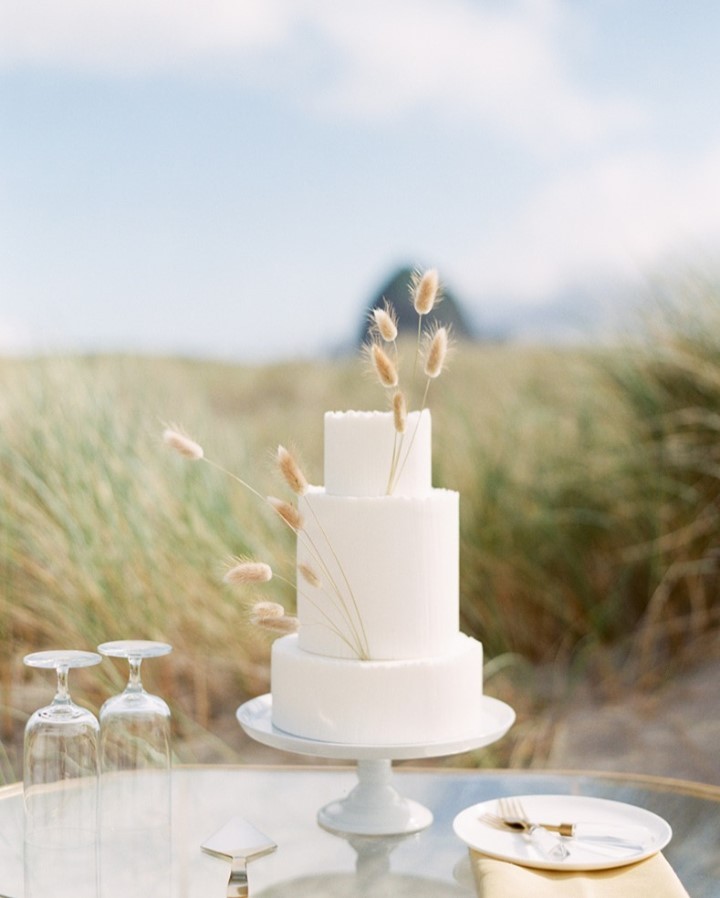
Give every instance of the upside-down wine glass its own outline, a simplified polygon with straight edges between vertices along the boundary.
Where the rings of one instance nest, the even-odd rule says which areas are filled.
[[[98,664],[102,659],[97,653],[71,650],[52,650],[29,654],[22,660],[30,667],[56,670],[57,691],[51,704],[33,712],[25,728],[23,769],[25,825],[24,841],[26,898],[44,898],[68,894],[78,898],[98,898],[97,836],[98,774],[98,720],[91,712],[74,704],[68,690],[68,670]]]
[[[166,643],[144,640],[120,640],[101,644],[97,650],[105,656],[128,659],[129,679],[123,692],[108,699],[100,710],[100,746],[101,790],[100,794],[101,876],[103,898],[125,898],[129,895],[151,895],[155,898],[163,898],[170,890],[171,820],[171,752],[170,709],[162,698],[148,693],[143,687],[140,674],[143,660],[168,654],[173,648]]]

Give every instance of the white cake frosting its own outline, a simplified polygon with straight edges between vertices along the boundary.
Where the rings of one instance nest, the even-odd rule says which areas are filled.
[[[298,539],[298,563],[314,567],[323,584],[314,588],[300,575],[298,582],[298,615],[301,623],[299,643],[303,650],[333,657],[358,657],[355,648],[360,637],[371,660],[415,658],[442,654],[450,650],[458,629],[458,493],[447,490],[436,490],[422,497],[409,498],[402,496],[338,497],[314,490],[302,498],[299,507],[305,521],[304,532]],[[320,553],[324,559],[322,567],[316,560]]]
[[[482,647],[480,642],[456,632],[451,650],[440,656],[399,661],[359,661],[319,658],[299,648],[296,634],[275,640],[272,653],[273,698],[273,724],[282,730],[316,740],[354,744],[419,744],[463,739],[478,732],[480,697],[482,693]]]
[[[410,414],[403,440],[396,437],[392,414],[376,412],[326,413],[324,487],[311,487],[298,503],[305,524],[298,534],[297,574],[299,634],[276,640],[272,655],[273,724],[283,730],[306,738],[355,744],[389,744],[435,742],[467,736],[477,727],[482,683],[483,645],[459,632],[459,504],[457,492],[431,487],[431,414],[426,410]],[[387,495],[394,451],[398,460],[392,495]]]
[[[327,495],[361,497],[386,495],[396,437],[392,413],[352,412],[326,412],[324,424],[324,484]],[[406,497],[427,494],[431,489],[431,414],[427,409],[422,412],[411,412],[407,417],[406,429],[399,450],[400,457],[399,474],[393,487],[393,495]]]

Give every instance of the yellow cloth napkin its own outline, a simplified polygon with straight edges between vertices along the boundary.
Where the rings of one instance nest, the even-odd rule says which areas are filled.
[[[508,862],[487,857],[471,849],[470,856],[479,898],[607,898],[676,898],[688,898],[688,894],[672,868],[662,854],[658,853],[636,864],[611,869],[582,872],[561,872],[529,868]]]

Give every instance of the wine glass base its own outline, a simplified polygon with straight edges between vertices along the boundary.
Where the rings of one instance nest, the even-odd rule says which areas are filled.
[[[28,666],[45,669],[57,669],[62,668],[71,669],[92,666],[100,663],[102,659],[98,653],[74,650],[47,650],[32,653],[24,656],[23,663]]]
[[[106,642],[98,646],[98,651],[102,654],[109,657],[146,659],[166,655],[172,651],[172,646],[166,643],[148,640],[115,640],[117,641]]]

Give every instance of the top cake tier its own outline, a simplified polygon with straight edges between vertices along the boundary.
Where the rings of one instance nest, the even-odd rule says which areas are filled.
[[[393,495],[412,497],[427,494],[432,488],[431,416],[429,410],[408,413],[404,435],[396,435],[393,414],[389,412],[367,411],[327,412],[324,419],[324,484],[327,495],[364,497],[371,496],[383,496],[387,494],[394,451],[398,456],[397,468],[398,473],[394,480]]]

